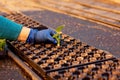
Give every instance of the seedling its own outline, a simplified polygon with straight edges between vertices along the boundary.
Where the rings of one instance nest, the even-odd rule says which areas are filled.
[[[0,51],[4,50],[6,42],[5,39],[0,39]]]
[[[60,36],[62,32],[61,32],[65,25],[60,25],[62,26],[58,26],[55,30],[56,32],[57,33],[53,35],[53,39],[54,37],[57,41],[57,46],[60,46]]]

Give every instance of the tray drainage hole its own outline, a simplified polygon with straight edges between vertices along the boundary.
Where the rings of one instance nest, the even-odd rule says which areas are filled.
[[[104,77],[108,77],[109,75],[109,73],[103,73],[102,76]]]
[[[91,80],[90,77],[87,76],[82,79],[83,80]]]
[[[60,79],[62,77],[60,75],[56,75],[55,74],[54,79]]]
[[[79,75],[80,73],[77,69],[74,73],[73,71],[73,75]]]
[[[48,70],[52,69],[48,66],[42,69]]]
[[[54,53],[51,53],[47,56],[51,56],[55,54]]]
[[[50,58],[47,57],[45,58],[41,59],[43,60],[48,60]]]
[[[70,65],[66,63],[65,63],[63,64],[62,65],[62,66],[67,67]]]
[[[55,59],[55,61],[59,61],[63,58],[59,58],[59,57]]]
[[[33,60],[39,58],[39,56],[33,56],[31,59]]]
[[[43,62],[39,61],[41,62],[38,62],[39,65],[43,64]]]
[[[91,70],[93,71],[97,71],[99,69],[96,67]]]
[[[34,53],[31,52],[27,52],[26,55],[30,55]]]
[[[63,70],[62,70],[58,73],[63,74],[67,71]]]

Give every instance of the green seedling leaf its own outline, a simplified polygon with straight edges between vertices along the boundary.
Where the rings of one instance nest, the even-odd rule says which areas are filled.
[[[5,46],[6,42],[5,39],[0,39],[0,50],[3,50]]]
[[[62,26],[58,26],[56,29],[56,32],[59,32],[57,33],[61,32],[65,25],[60,25]]]
[[[53,39],[54,37],[57,41],[57,46],[60,46],[60,36],[61,32],[64,27],[64,25],[60,25],[62,26],[59,26],[55,29],[57,33],[53,35]]]

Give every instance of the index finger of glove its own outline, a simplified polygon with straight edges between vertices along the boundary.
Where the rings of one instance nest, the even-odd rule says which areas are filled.
[[[52,35],[56,34],[56,31],[49,29],[51,35]]]

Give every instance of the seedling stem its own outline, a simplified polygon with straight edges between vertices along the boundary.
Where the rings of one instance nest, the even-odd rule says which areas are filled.
[[[61,32],[65,25],[60,25],[62,26],[58,26],[55,30],[56,30],[56,34],[53,35],[53,39],[54,37],[57,41],[57,46],[60,46],[60,39],[61,37],[60,36],[62,32]]]

